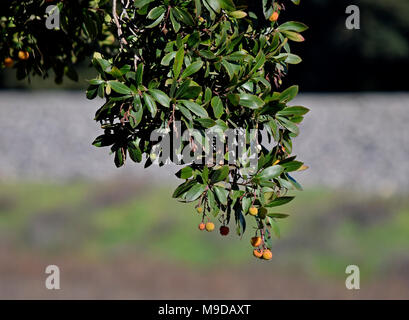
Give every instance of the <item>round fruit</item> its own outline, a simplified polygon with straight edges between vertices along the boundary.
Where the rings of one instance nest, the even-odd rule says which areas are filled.
[[[28,60],[29,58],[29,52],[25,51],[19,51],[18,54],[19,59],[22,60]]]
[[[214,230],[215,228],[215,227],[214,223],[210,222],[206,223],[205,227],[208,232],[210,232]]]
[[[258,209],[257,208],[253,206],[254,207],[250,207],[249,211],[250,215],[255,216],[257,216],[258,212]]]
[[[7,56],[4,60],[4,63],[5,67],[10,68],[13,66],[14,62],[12,58],[8,57]]]
[[[229,233],[229,228],[226,226],[221,226],[220,229],[220,234],[223,236],[227,236]]]
[[[261,245],[262,241],[261,237],[255,236],[257,237],[252,237],[251,240],[251,245],[254,247],[259,247]]]
[[[203,231],[206,227],[204,223],[200,223],[199,226],[199,230]]]
[[[266,208],[262,207],[261,207],[258,213],[259,218],[264,219],[266,218],[268,211]]]
[[[203,208],[202,207],[198,207],[197,210],[197,211],[199,214],[203,213]]]
[[[270,250],[266,249],[265,251],[264,249],[263,256],[262,254],[263,259],[267,260],[271,260],[272,258],[272,252]]]
[[[274,22],[278,20],[279,14],[278,12],[273,12],[269,19],[271,22]]]
[[[254,249],[253,251],[253,255],[258,258],[262,258],[263,254],[263,253],[262,249],[261,251],[258,249]]]

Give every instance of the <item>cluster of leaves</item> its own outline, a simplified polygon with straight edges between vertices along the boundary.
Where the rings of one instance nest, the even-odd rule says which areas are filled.
[[[12,59],[18,80],[28,78],[32,75],[39,75],[44,78],[48,76],[51,69],[54,73],[56,82],[61,83],[65,75],[76,82],[78,76],[74,65],[92,56],[93,52],[99,50],[111,55],[118,45],[114,45],[115,39],[109,31],[106,23],[112,19],[109,14],[110,0],[78,0],[74,1],[42,0],[7,0],[2,5],[0,16],[0,58],[2,63],[8,59]],[[55,29],[47,29],[46,20],[49,16],[45,9],[51,5],[57,6],[60,14],[60,27]],[[18,55],[19,51],[28,52],[29,59],[21,59]]]
[[[254,128],[267,133],[269,143],[274,145],[270,148],[260,145],[258,149],[258,167],[254,174],[242,174],[241,170],[247,165],[238,161],[234,164],[228,163],[228,149],[225,156],[226,162],[212,166],[198,163],[187,163],[176,175],[185,180],[175,191],[173,196],[184,202],[198,201],[197,206],[204,207],[203,218],[217,217],[223,224],[229,224],[231,215],[235,217],[237,234],[242,235],[246,228],[246,216],[251,206],[259,207],[259,215],[251,218],[255,219],[257,232],[261,232],[265,247],[271,247],[272,234],[280,234],[276,219],[288,216],[267,210],[287,203],[294,198],[285,194],[289,190],[302,188],[291,176],[290,172],[305,169],[304,165],[292,156],[292,139],[299,134],[298,125],[308,111],[305,107],[288,105],[298,92],[297,86],[278,91],[289,64],[297,64],[302,60],[290,50],[290,41],[300,42],[304,40],[300,33],[308,28],[304,24],[292,21],[281,24],[271,18],[274,11],[277,17],[285,4],[269,0],[262,0],[258,5],[247,6],[246,1],[218,0],[197,0],[193,1],[173,0],[135,0],[120,4],[120,18],[115,10],[112,25],[116,29],[121,48],[115,56],[108,56],[98,53],[94,55],[93,63],[100,75],[91,81],[87,94],[89,100],[98,97],[105,98],[105,102],[97,112],[95,118],[102,126],[104,133],[95,140],[94,145],[100,147],[110,146],[117,166],[122,166],[128,158],[139,163],[145,158],[145,167],[151,165],[155,159],[152,155],[153,143],[149,138],[153,130],[162,129],[173,132],[176,121],[181,121],[183,129],[194,129],[203,135],[207,128],[216,128],[224,132],[230,128],[242,128],[248,133]]]

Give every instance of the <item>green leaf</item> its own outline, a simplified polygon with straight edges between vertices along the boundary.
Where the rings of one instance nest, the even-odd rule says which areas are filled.
[[[157,112],[157,108],[156,104],[154,100],[151,96],[146,93],[143,93],[143,97],[146,105],[152,116],[152,118],[154,118]]]
[[[191,64],[186,68],[182,74],[181,79],[184,79],[199,71],[203,66],[203,61],[197,61]]]
[[[305,40],[303,36],[300,34],[296,32],[290,31],[281,31],[281,33],[287,37],[290,40],[297,42],[303,42]]]
[[[103,71],[107,72],[110,68],[111,67],[111,63],[107,60],[100,58],[96,59],[96,60],[103,70]]]
[[[288,214],[276,213],[271,213],[266,216],[273,218],[282,219],[289,217],[289,215]]]
[[[134,4],[136,8],[140,9],[147,5],[148,4],[156,0],[135,0]]]
[[[309,112],[309,109],[305,107],[301,106],[292,106],[284,108],[284,109],[277,112],[277,115],[281,115],[285,116],[289,115],[296,116],[300,116],[304,115]]]
[[[141,63],[139,63],[137,68],[136,75],[136,82],[138,86],[142,84],[143,77],[144,65]]]
[[[192,177],[193,173],[193,169],[191,167],[187,166],[188,167],[183,168],[176,173],[176,176],[181,179],[188,179],[188,178]]]
[[[232,80],[235,74],[235,72],[237,68],[237,66],[231,63],[224,59],[222,59],[221,63],[227,72],[229,76],[230,80]]]
[[[202,57],[209,60],[213,60],[217,58],[217,56],[212,52],[208,50],[201,50],[199,53],[201,57]]]
[[[124,84],[120,82],[116,81],[108,81],[108,83],[114,91],[120,94],[132,94],[132,90]]]
[[[270,180],[276,177],[280,176],[280,175],[284,170],[285,169],[281,166],[279,165],[275,165],[264,169],[259,175],[258,173],[257,178],[264,180]]]
[[[277,223],[274,218],[268,217],[267,215],[267,219],[272,228],[273,231],[277,238],[280,238],[280,229]]]
[[[272,120],[270,120],[268,124],[269,124],[272,131],[272,135],[274,140],[277,142],[279,141],[280,135],[279,129],[277,123],[273,118]]]
[[[224,107],[221,99],[217,96],[214,96],[211,101],[211,105],[213,109],[214,114],[217,119],[219,119],[224,112]]]
[[[215,126],[217,124],[213,119],[209,118],[198,118],[194,120],[199,123],[202,127],[207,128],[209,128]]]
[[[286,175],[290,182],[297,190],[302,191],[303,189],[301,185],[293,178],[288,174],[286,174]]]
[[[288,52],[287,57],[285,60],[286,63],[291,64],[298,64],[302,62],[302,60],[299,56],[294,54],[289,53]]]
[[[111,135],[101,135],[97,137],[92,144],[93,146],[98,147],[104,147],[112,145],[115,141],[115,137]]]
[[[142,160],[142,153],[138,145],[135,141],[132,141],[128,142],[128,152],[131,159],[135,162],[140,163]]]
[[[203,5],[204,4],[206,8],[210,9],[210,13],[214,15],[214,13],[220,13],[221,9],[221,6],[220,1],[222,0],[205,0],[207,1],[203,1]]]
[[[281,162],[280,165],[284,168],[286,172],[290,172],[297,171],[303,164],[303,162],[295,161],[290,161],[285,163]]]
[[[171,99],[162,91],[157,89],[150,89],[149,92],[156,101],[163,106],[169,108],[170,106]]]
[[[204,191],[206,190],[207,186],[205,185],[199,184],[195,184],[186,194],[186,198],[185,196],[186,201],[190,202],[195,200],[199,198]]]
[[[264,206],[271,208],[269,207],[274,207],[283,205],[288,203],[294,199],[296,197],[290,196],[285,196],[276,199]]]
[[[174,192],[172,196],[174,198],[178,198],[188,191],[189,190],[195,185],[198,183],[194,180],[188,180],[177,187]]]
[[[240,95],[240,100],[239,104],[245,107],[247,107],[253,109],[257,109],[261,108],[264,104],[264,101],[257,96],[249,94],[243,93],[241,94]]]
[[[176,52],[174,51],[172,52],[171,52],[165,55],[161,61],[161,64],[165,66],[169,66],[171,61],[175,58],[176,54]]]
[[[175,32],[179,32],[181,26],[179,22],[177,20],[175,16],[176,15],[175,10],[173,7],[170,11],[170,19]]]
[[[133,127],[137,127],[141,121],[143,114],[143,108],[140,96],[138,95],[137,94],[134,98],[133,105],[134,108],[133,109],[137,112],[131,112],[131,118],[134,123]],[[131,124],[132,126],[132,121]]]
[[[295,85],[288,88],[281,93],[279,97],[279,101],[283,103],[286,103],[290,101],[295,98],[298,93],[299,87],[296,85]]]
[[[213,171],[210,178],[212,184],[225,180],[229,174],[229,166],[227,165],[219,169]]]
[[[156,7],[150,10],[150,11],[147,16],[148,19],[154,20],[161,16],[166,10],[165,7],[161,6],[160,7]]]
[[[235,10],[235,6],[233,0],[218,0],[219,3],[221,8],[229,11],[233,11]]]
[[[94,79],[87,81],[91,84],[89,85],[99,85],[105,82],[104,80],[98,79]]]
[[[123,152],[123,148],[119,148],[115,153],[114,162],[116,166],[116,167],[120,168],[119,167],[123,166],[125,162],[125,158]]]
[[[300,22],[290,21],[289,21],[280,25],[277,29],[280,31],[287,31],[302,32],[308,29],[308,26]]]
[[[181,46],[177,52],[176,54],[174,63],[173,68],[174,77],[177,78],[179,77],[183,63],[184,55],[185,54],[183,46]]]
[[[146,28],[153,28],[160,24],[160,23],[163,19],[165,15],[165,13],[163,13],[151,24],[146,26]]]
[[[204,118],[208,117],[208,114],[206,110],[198,104],[194,102],[187,100],[180,100],[186,107],[187,108],[199,117]]]
[[[249,197],[244,197],[242,200],[242,207],[244,215],[246,213],[247,213],[252,203],[252,201],[253,199]]]
[[[299,134],[299,129],[297,125],[289,120],[283,117],[279,116],[278,115],[277,119],[281,124],[281,125],[287,129],[291,132],[297,135]]]
[[[181,113],[182,113],[185,118],[191,121],[193,120],[193,119],[192,115],[188,109],[183,106],[179,104],[178,103],[177,107]]]
[[[198,18],[201,14],[201,8],[202,10],[201,4],[201,0],[195,0],[196,15]]]
[[[205,165],[203,169],[202,174],[203,181],[207,184],[208,182],[208,178],[209,170],[207,166]]]
[[[255,72],[261,68],[264,64],[266,60],[266,58],[262,50],[261,49],[256,58],[256,63],[252,69],[250,73],[251,74]]]
[[[184,9],[179,7],[175,7],[175,9],[176,17],[177,17],[179,21],[181,21],[186,24],[191,26],[194,25],[194,21],[192,17],[189,12]]]
[[[237,10],[239,11],[234,11],[229,13],[229,15],[237,19],[241,19],[247,16],[247,13],[243,11]]]
[[[228,192],[227,190],[223,188],[218,186],[214,186],[213,189],[214,192],[216,196],[220,202],[221,203],[225,205],[227,205],[227,200]]]

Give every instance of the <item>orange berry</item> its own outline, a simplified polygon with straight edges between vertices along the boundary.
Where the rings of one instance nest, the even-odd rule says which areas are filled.
[[[269,19],[272,23],[273,22],[277,21],[279,17],[279,13],[275,11],[276,12],[273,12]]]
[[[25,51],[19,51],[18,54],[19,59],[22,60],[28,60],[29,58],[29,52]]]
[[[210,222],[209,222],[207,223],[206,223],[205,227],[208,232],[212,232],[215,228],[215,227],[214,223]]]
[[[199,230],[203,231],[205,229],[205,225],[203,222],[199,224]]]
[[[261,245],[262,241],[261,237],[255,236],[257,237],[252,237],[251,240],[251,245],[254,247],[259,247]]]
[[[263,251],[258,249],[254,249],[253,251],[253,255],[258,258],[262,258],[263,254]]]
[[[272,253],[269,249],[265,249],[267,250],[264,250],[263,255],[262,254],[263,259],[267,260],[271,260],[272,258]]]
[[[203,208],[202,207],[198,207],[197,210],[197,211],[199,214],[203,213]]]
[[[229,228],[226,226],[221,226],[220,229],[220,234],[223,236],[227,236],[229,233]]]
[[[7,57],[4,59],[4,63],[5,67],[10,68],[13,66],[14,62],[12,58],[11,57]]]
[[[254,207],[250,207],[249,210],[250,215],[255,216],[257,216],[258,212],[258,209],[257,208],[253,206]]]

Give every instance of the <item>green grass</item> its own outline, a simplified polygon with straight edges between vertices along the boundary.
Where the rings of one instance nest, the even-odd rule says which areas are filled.
[[[52,251],[100,256],[108,256],[118,251],[142,252],[200,268],[205,268],[221,262],[239,265],[254,263],[249,242],[254,224],[249,218],[246,235],[240,240],[234,231],[234,223],[229,224],[231,231],[229,237],[222,237],[217,231],[212,233],[201,232],[196,228],[201,220],[194,208],[194,204],[186,205],[171,198],[172,189],[164,187],[137,192],[115,202],[115,193],[121,191],[104,186],[78,183],[63,185],[18,184],[0,185],[0,240],[5,239],[19,247],[47,252],[49,246],[34,245],[27,236],[37,219],[47,219],[54,215],[64,211],[67,224],[55,227],[73,242],[58,242]],[[283,268],[300,267],[313,274],[343,277],[346,265],[358,264],[367,275],[376,276],[383,268],[396,262],[396,257],[405,257],[409,251],[409,203],[403,198],[380,199],[369,196],[361,198],[344,192],[333,192],[315,189],[299,193],[293,202],[277,211],[291,214],[290,218],[280,221],[282,238],[274,240],[274,267]],[[370,215],[375,200],[387,209],[387,215],[380,217]],[[97,199],[110,189],[112,201],[99,205]],[[346,204],[351,204],[357,208],[352,215]],[[360,215],[371,218],[364,223],[358,219]]]

